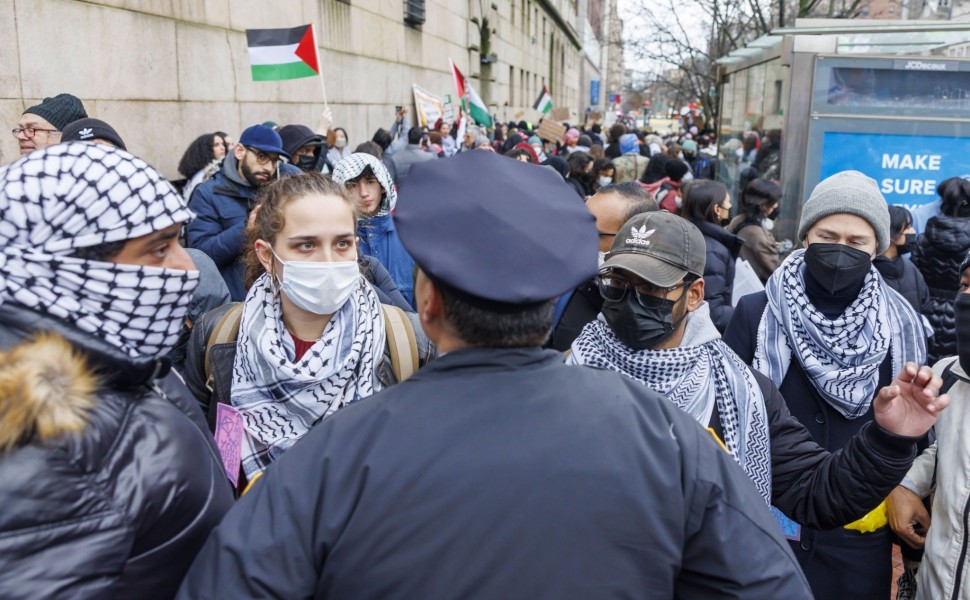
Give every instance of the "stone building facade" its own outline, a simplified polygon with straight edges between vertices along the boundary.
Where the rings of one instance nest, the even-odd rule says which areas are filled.
[[[323,108],[323,92],[317,77],[278,82],[252,82],[244,30],[315,24],[324,79],[335,126],[346,128],[352,147],[371,137],[377,128],[391,125],[395,105],[412,105],[412,83],[439,95],[455,94],[448,58],[452,59],[501,120],[539,119],[532,106],[543,85],[549,85],[556,106],[569,106],[578,119],[590,99],[580,75],[584,54],[580,32],[587,16],[575,0],[0,0],[0,118],[10,130],[24,109],[44,97],[67,91],[82,99],[90,115],[112,123],[132,150],[175,179],[177,163],[187,145],[200,133],[223,130],[236,137],[247,125],[268,120],[314,126]],[[0,164],[18,158],[17,143],[8,132],[0,140]],[[480,53],[483,16],[489,20],[490,56],[483,66]],[[407,8],[423,9],[424,23],[406,22]],[[600,69],[608,62],[608,51],[599,53]]]

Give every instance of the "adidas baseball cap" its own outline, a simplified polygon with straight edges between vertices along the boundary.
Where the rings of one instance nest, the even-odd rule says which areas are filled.
[[[620,229],[599,273],[614,269],[621,269],[634,274],[658,287],[670,287],[682,281],[689,273],[702,278],[706,262],[706,244],[703,236],[697,227],[685,219],[665,211],[658,211],[640,214],[627,221]]]

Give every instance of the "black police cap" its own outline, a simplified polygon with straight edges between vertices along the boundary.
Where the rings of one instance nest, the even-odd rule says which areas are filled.
[[[475,298],[510,305],[534,304],[554,298],[590,279],[597,271],[598,236],[594,218],[570,186],[553,170],[481,150],[477,150],[452,157],[415,164],[400,191],[394,219],[401,240],[418,265],[434,280]]]

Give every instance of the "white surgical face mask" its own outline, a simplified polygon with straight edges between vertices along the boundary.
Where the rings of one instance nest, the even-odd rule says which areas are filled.
[[[612,179],[613,178],[609,177],[602,176],[597,179],[599,187],[604,187],[609,185],[612,183]]]
[[[271,248],[271,252],[283,266],[283,276],[280,284],[283,292],[291,302],[300,308],[313,314],[324,315],[334,314],[346,303],[360,279],[360,270],[356,261],[323,262],[295,261],[283,261]]]
[[[334,143],[335,147],[339,149],[343,149],[346,145],[347,141],[345,139],[339,138],[337,139],[336,139]]]

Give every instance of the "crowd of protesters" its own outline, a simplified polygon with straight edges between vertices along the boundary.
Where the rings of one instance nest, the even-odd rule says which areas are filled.
[[[898,598],[970,598],[967,466],[962,403],[970,391],[970,185],[959,177],[940,183],[940,212],[926,219],[886,203],[874,180],[852,170],[819,181],[801,209],[795,241],[776,241],[773,226],[782,202],[777,131],[719,144],[715,131],[691,126],[667,135],[590,121],[549,140],[549,130],[524,121],[484,128],[465,120],[409,127],[406,107],[367,140],[324,110],[316,124],[253,123],[238,134],[206,132],[189,142],[172,183],[127,150],[121,134],[68,93],[27,108],[14,129],[22,157],[0,168],[0,555],[0,597],[555,598],[843,598],[883,600],[891,595],[893,543],[901,544],[906,560]],[[748,268],[764,290],[738,297],[738,268]]]

